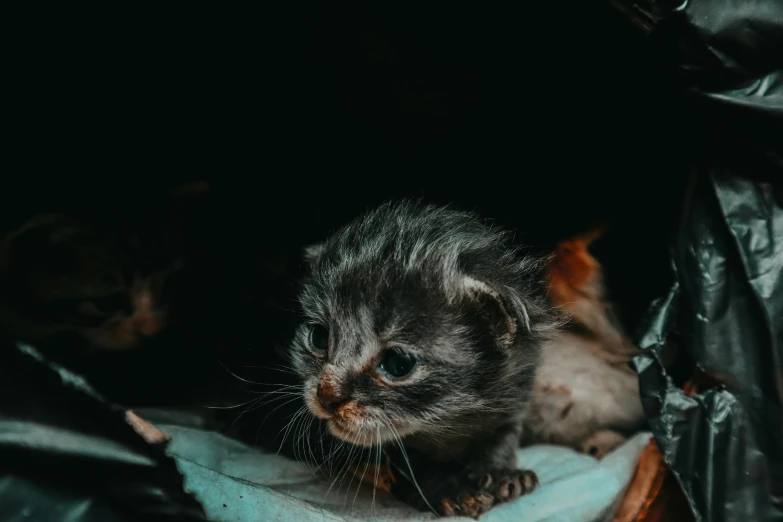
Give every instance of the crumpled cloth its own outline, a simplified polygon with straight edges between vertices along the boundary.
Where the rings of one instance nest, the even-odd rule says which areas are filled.
[[[159,428],[172,437],[166,452],[175,459],[185,479],[185,489],[200,500],[210,520],[218,522],[249,522],[332,521],[339,522],[378,521],[413,522],[436,519],[433,514],[415,510],[383,491],[376,491],[374,500],[372,488],[349,475],[338,479],[330,489],[331,482],[304,464],[273,453],[266,453],[214,432],[173,425],[157,424]],[[648,433],[639,433],[600,461],[567,448],[550,445],[538,445],[518,450],[518,465],[537,471],[541,484],[537,490],[512,502],[496,506],[480,518],[485,522],[601,521],[610,519],[634,474],[640,453],[652,436]],[[473,520],[460,517],[450,520]]]

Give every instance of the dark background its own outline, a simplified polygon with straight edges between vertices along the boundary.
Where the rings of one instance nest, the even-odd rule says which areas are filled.
[[[173,182],[203,178],[212,184],[212,196],[196,236],[201,260],[193,276],[202,286],[197,307],[203,322],[215,324],[227,342],[260,359],[288,330],[291,281],[297,276],[299,251],[362,211],[386,199],[409,196],[475,210],[517,231],[517,240],[546,251],[558,240],[603,222],[610,230],[596,251],[606,268],[610,292],[621,305],[621,319],[633,331],[651,300],[666,291],[670,278],[667,246],[686,178],[685,144],[693,146],[693,122],[688,105],[675,93],[664,69],[652,59],[639,32],[608,4],[595,0],[513,5],[430,2],[288,4],[256,11],[127,12],[127,16],[86,14],[79,24],[62,24],[57,13],[39,13],[18,23],[6,82],[11,86],[2,208],[7,229],[38,209],[73,208],[104,218],[132,220]],[[168,365],[158,360],[155,366],[161,380],[192,371],[178,354]]]

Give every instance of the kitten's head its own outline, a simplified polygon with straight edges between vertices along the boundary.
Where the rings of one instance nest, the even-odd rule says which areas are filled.
[[[159,333],[166,324],[174,276],[183,264],[170,223],[160,223],[155,226],[130,228],[54,213],[37,215],[5,238],[0,246],[0,277],[3,295],[3,327],[10,333],[30,342],[40,341],[62,333],[72,332],[81,335],[95,349],[122,350],[136,347],[142,339]]]
[[[293,340],[292,361],[304,382],[304,398],[312,414],[327,421],[331,433],[354,444],[369,445],[407,435],[469,429],[478,414],[514,415],[521,409],[531,384],[540,344],[556,327],[539,274],[541,264],[514,251],[504,233],[489,227],[472,214],[409,202],[384,205],[348,225],[322,244],[307,249],[309,271],[299,297],[304,319]]]

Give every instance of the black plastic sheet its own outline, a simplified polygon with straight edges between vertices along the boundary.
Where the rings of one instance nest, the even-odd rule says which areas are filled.
[[[649,33],[653,60],[662,64],[678,88],[694,95],[694,99],[710,104],[707,112],[719,115],[713,121],[726,120],[727,115],[744,120],[745,132],[751,134],[753,140],[780,147],[780,136],[769,132],[770,127],[757,119],[783,119],[783,3],[776,0],[609,0],[645,33]]]
[[[667,296],[653,305],[648,323],[642,328],[638,343],[649,351],[635,360],[644,404],[657,441],[686,494],[697,519],[707,521],[783,521],[783,235],[783,3],[773,0],[695,0],[622,2],[612,1],[649,35],[651,57],[686,100],[684,106],[690,108],[688,155],[682,160],[693,167],[691,181],[685,195],[680,224],[672,245],[672,262],[677,281]],[[683,392],[681,368],[664,368],[666,343],[675,344],[682,358],[698,373],[707,374],[717,385],[689,396]]]
[[[650,351],[636,360],[643,400],[653,431],[666,459],[678,477],[694,509],[702,520],[717,521],[751,520],[755,521],[782,520],[783,504],[783,366],[783,185],[742,179],[717,168],[695,173],[693,191],[688,195],[682,227],[672,252],[678,281],[668,296],[659,302],[639,344]],[[667,339],[674,341],[706,372],[722,384],[689,397],[674,383],[661,362],[661,351]]]
[[[81,522],[113,522],[173,520],[182,521],[204,520],[203,510],[198,502],[183,491],[183,480],[173,461],[159,444],[149,444],[127,423],[125,410],[105,400],[79,376],[47,360],[33,348],[4,341],[0,347],[0,521]]]

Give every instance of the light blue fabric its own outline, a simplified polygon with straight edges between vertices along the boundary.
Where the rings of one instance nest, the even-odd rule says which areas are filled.
[[[186,489],[196,495],[203,504],[210,520],[217,522],[356,522],[369,520],[383,522],[416,522],[435,519],[433,514],[416,511],[383,492],[377,492],[373,502],[372,488],[365,486],[358,487],[358,480],[347,477],[330,490],[330,482],[315,474],[305,465],[274,454],[264,453],[216,433],[171,425],[157,425],[173,438],[167,452],[176,459],[185,480]],[[650,434],[642,432],[600,461],[558,446],[542,445],[521,449],[517,452],[519,465],[536,471],[541,482],[540,489],[515,501],[497,506],[481,517],[483,522],[602,521],[610,515],[634,473],[640,452],[650,439]],[[465,518],[451,518],[456,521],[473,520]]]

